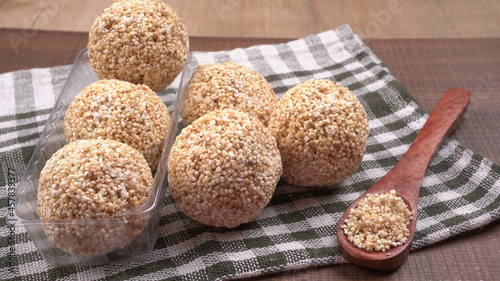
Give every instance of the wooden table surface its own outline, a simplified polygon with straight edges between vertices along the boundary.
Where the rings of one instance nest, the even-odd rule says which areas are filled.
[[[463,87],[471,91],[473,96],[467,112],[452,136],[475,152],[500,164],[500,101],[498,94],[500,87],[500,1],[494,0],[467,1],[463,0],[427,1],[394,0],[380,1],[369,0],[351,1],[346,0],[330,1],[298,0],[278,1],[218,0],[214,1],[192,0],[168,0],[184,20],[190,33],[192,50],[222,50],[264,43],[277,43],[334,28],[347,22],[403,84],[426,112],[430,112],[442,93],[451,87]],[[0,73],[21,69],[71,64],[79,51],[86,46],[88,29],[96,16],[113,1],[13,0],[0,0]],[[500,275],[500,223],[496,222],[489,225],[411,253],[407,261],[394,272],[382,272],[361,268],[351,264],[329,266],[264,276],[252,280],[329,280],[337,278],[351,280],[497,280]]]
[[[163,0],[176,10],[183,20],[191,36],[223,37],[298,38],[314,33],[318,33],[348,23],[356,33],[365,38],[467,38],[500,37],[500,0],[441,0],[437,1],[421,0],[271,0]],[[59,0],[0,0],[0,27],[43,30],[76,31],[87,32],[95,19],[103,9],[111,4],[114,0],[91,0],[81,1]]]

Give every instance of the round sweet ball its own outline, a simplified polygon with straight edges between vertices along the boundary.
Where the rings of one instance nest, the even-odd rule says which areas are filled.
[[[120,213],[133,209],[145,203],[149,198],[153,181],[151,171],[144,158],[138,151],[127,145],[113,140],[80,140],[68,144],[54,153],[46,163],[40,174],[37,197],[37,215],[42,219],[61,219],[65,223],[44,224],[45,233],[54,246],[66,252],[77,255],[88,256],[101,255],[122,248],[142,231],[146,224],[145,219],[124,216],[120,217]],[[121,224],[98,220],[117,218],[123,220]],[[91,221],[86,223],[82,219]]]
[[[123,81],[113,79],[97,81],[87,87],[75,97],[74,101],[68,107],[64,120],[64,126],[67,143],[80,139],[110,139],[122,142],[131,146],[142,153],[153,171],[157,169],[169,130],[171,119],[168,111],[165,105],[159,97],[145,85],[138,85]]]
[[[276,139],[280,150],[283,163],[283,178],[291,184],[302,186],[330,186],[344,180],[358,169],[364,155],[369,132],[367,115],[363,106],[350,90],[330,80],[310,80],[289,89],[279,101],[277,109],[272,115],[268,127]]]
[[[182,110],[183,125],[187,126],[197,119],[210,111],[229,108],[241,111],[257,117],[266,127],[270,116],[276,107],[277,99],[272,87],[263,76],[246,66],[237,64],[230,61],[228,62],[198,66],[187,85]]]
[[[186,28],[177,13],[169,6],[161,1],[153,0],[123,0],[117,1],[107,8],[103,12],[95,21],[90,30],[87,48],[91,66],[100,79],[116,79],[125,80],[137,84],[146,84],[155,92],[162,90],[172,82],[185,66],[189,49],[189,41]]]
[[[201,117],[188,126],[184,128],[174,142],[168,163],[168,180],[171,192],[179,208],[189,217],[196,221],[209,226],[233,228],[250,221],[260,214],[273,195],[282,170],[281,158],[275,140],[267,129],[258,119],[245,113],[230,109],[211,112]]]

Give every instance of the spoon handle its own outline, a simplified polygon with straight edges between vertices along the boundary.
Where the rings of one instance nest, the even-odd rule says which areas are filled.
[[[417,190],[429,164],[435,153],[445,139],[453,130],[458,123],[470,100],[471,92],[461,88],[451,88],[443,95],[431,113],[428,119],[408,150],[393,168],[393,170],[397,170],[402,173],[391,173],[403,178],[406,185],[418,185]],[[396,189],[401,195],[405,195],[405,189],[409,193],[411,192],[406,188]]]

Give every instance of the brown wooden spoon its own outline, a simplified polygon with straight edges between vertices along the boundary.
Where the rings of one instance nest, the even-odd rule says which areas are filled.
[[[351,204],[340,220],[337,231],[340,252],[346,259],[358,265],[379,270],[393,270],[404,262],[410,251],[410,245],[415,233],[417,218],[417,209],[420,186],[426,170],[434,154],[459,121],[469,102],[471,93],[464,89],[458,88],[452,88],[445,93],[439,101],[421,130],[408,150],[389,172]],[[401,245],[382,252],[368,251],[357,247],[349,240],[341,227],[347,219],[351,209],[356,207],[359,201],[369,194],[387,193],[394,188],[397,195],[403,199],[414,215],[408,227],[410,233],[407,241]]]

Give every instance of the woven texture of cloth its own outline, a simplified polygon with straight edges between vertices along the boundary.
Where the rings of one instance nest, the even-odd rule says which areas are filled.
[[[404,87],[349,27],[345,25],[336,29],[283,44],[254,46],[244,49],[215,52],[193,52],[193,59],[200,64],[220,62],[231,60],[249,66],[265,77],[272,85],[279,99],[289,88],[311,79],[331,79],[352,90],[366,109],[369,118],[370,134],[365,156],[357,172],[335,187],[316,188],[292,186],[280,181],[270,203],[256,219],[235,229],[217,230],[206,227],[188,218],[177,207],[168,189],[162,211],[159,236],[149,260],[143,263],[133,263],[91,266],[53,268],[42,259],[26,230],[6,220],[11,208],[12,197],[8,188],[12,178],[19,180],[30,159],[46,121],[63,86],[71,66],[25,70],[0,75],[0,159],[2,169],[0,175],[0,280],[27,280],[153,280],[160,279],[183,280],[220,280],[240,278],[329,264],[346,263],[337,247],[336,227],[342,214],[350,203],[390,170],[406,151],[428,118]],[[487,224],[500,217],[500,166],[460,145],[456,140],[447,139],[429,166],[420,191],[417,231],[412,244],[412,251],[447,238]],[[170,110],[173,106],[179,78],[171,86],[159,94]],[[14,256],[14,265],[9,265],[9,254]]]

